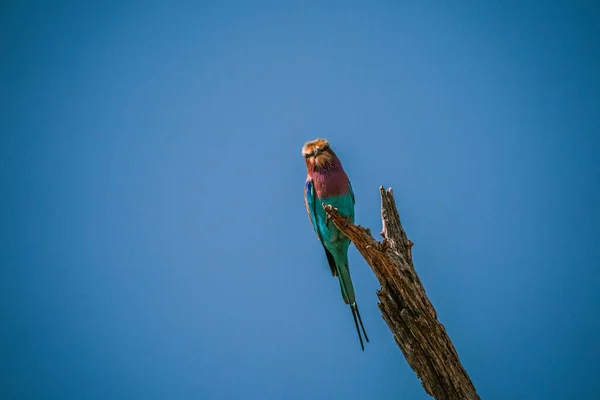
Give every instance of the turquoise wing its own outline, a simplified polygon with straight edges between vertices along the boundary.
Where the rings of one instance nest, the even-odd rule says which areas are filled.
[[[304,194],[305,206],[310,220],[313,226],[315,232],[325,251],[328,263],[330,267],[331,272],[333,276],[337,276],[337,272],[334,258],[330,251],[325,247],[321,233],[319,229],[317,218],[317,211],[318,201],[317,201],[313,183],[310,179],[305,185]]]
[[[305,206],[310,220],[312,224],[316,234],[320,241],[323,241],[319,231],[318,227],[316,209],[316,203],[314,187],[313,181],[307,181],[305,186],[304,193]]]

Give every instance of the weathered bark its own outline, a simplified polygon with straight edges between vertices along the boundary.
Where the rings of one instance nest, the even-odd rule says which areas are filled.
[[[413,244],[408,238],[402,227],[391,188],[386,191],[380,186],[382,203],[381,210],[383,228],[381,235],[385,238],[380,242],[375,240],[368,229],[352,224],[329,205],[322,204],[332,222],[345,234],[350,238],[375,274],[381,285],[381,289],[376,292],[380,301],[378,305],[386,322],[391,330],[410,367],[416,372],[426,392],[437,400],[480,399],[466,371],[461,364],[457,353],[444,327],[437,319],[436,311],[427,296],[413,265],[411,249]]]

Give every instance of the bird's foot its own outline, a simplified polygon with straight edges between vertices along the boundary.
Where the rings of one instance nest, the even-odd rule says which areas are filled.
[[[332,218],[331,217],[329,213],[326,213],[326,225],[329,229],[329,223]],[[338,211],[338,209],[336,207],[330,206],[332,210],[336,211],[337,213]]]

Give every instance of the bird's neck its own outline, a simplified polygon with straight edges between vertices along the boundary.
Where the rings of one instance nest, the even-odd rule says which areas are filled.
[[[332,158],[325,163],[320,164],[316,164],[311,162],[307,162],[307,165],[309,174],[316,174],[325,175],[334,174],[339,172],[343,172],[343,168],[339,159],[334,153]]]

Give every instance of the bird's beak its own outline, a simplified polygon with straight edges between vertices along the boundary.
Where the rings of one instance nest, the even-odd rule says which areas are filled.
[[[318,148],[314,148],[313,153],[314,156],[317,156],[319,154],[319,150]]]

